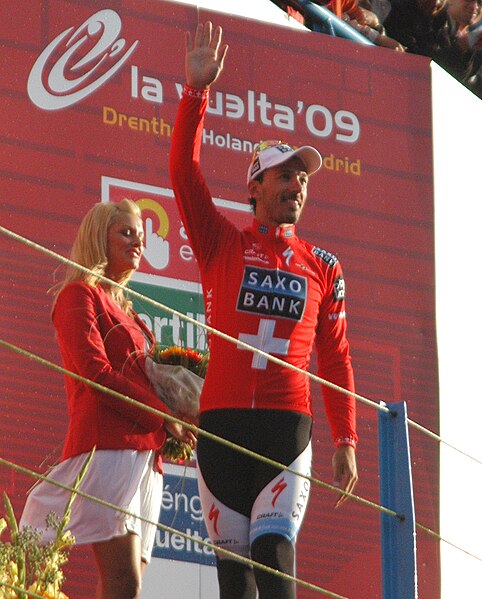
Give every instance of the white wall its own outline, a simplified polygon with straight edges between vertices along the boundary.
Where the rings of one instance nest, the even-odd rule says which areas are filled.
[[[299,28],[304,28],[304,26],[294,19],[288,17],[285,12],[276,6],[269,0],[245,0],[237,2],[231,2],[223,0],[174,0],[172,1],[201,7],[206,9],[229,13],[229,14],[247,17],[267,22]]]
[[[482,164],[482,101],[460,85],[437,65],[432,64],[434,143],[436,264],[436,310],[439,362],[440,401],[440,434],[442,438],[482,461],[482,391],[479,380],[482,356],[480,341],[482,335],[481,284],[482,196],[481,176]],[[482,464],[473,461],[442,445],[440,469],[440,506],[441,536],[482,558],[482,526],[480,522],[480,509],[482,486]],[[482,563],[442,542],[441,551],[442,599],[454,599],[479,596],[482,577]]]

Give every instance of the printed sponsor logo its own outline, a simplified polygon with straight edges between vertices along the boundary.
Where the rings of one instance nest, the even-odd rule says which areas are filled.
[[[333,296],[335,301],[343,301],[345,298],[345,282],[343,277],[339,277],[335,279],[334,283],[334,287]]]
[[[329,252],[318,247],[313,247],[312,252],[314,255],[320,258],[331,267],[333,267],[338,261],[337,257]]]
[[[215,540],[214,543],[217,546],[236,545],[239,543],[234,539],[218,539],[220,540]]]
[[[245,266],[244,274],[238,299],[237,309],[244,312],[249,312],[262,315],[267,315],[297,320],[301,320],[304,311],[307,295],[307,278],[280,270],[274,269],[267,269],[251,266]]]
[[[255,175],[260,169],[261,167],[259,157],[257,157],[253,163],[252,167],[251,168],[251,176]]]
[[[213,522],[214,531],[219,536],[218,527],[219,509],[215,507],[215,504],[213,503],[210,509],[209,514],[209,520]]]
[[[276,518],[281,519],[279,518],[283,518],[283,514],[275,511],[276,512],[266,512],[259,514],[256,516],[256,520],[272,519]]]
[[[138,44],[138,39],[128,48],[125,39],[120,37],[122,23],[118,14],[110,9],[104,9],[94,14],[76,29],[70,27],[58,35],[42,52],[31,69],[27,87],[29,97],[36,106],[45,110],[57,110],[73,105],[89,96],[119,71],[132,54]]]
[[[339,320],[346,318],[346,312],[344,311],[340,311],[342,312],[337,313],[339,312],[329,313],[328,315],[328,319],[334,321],[341,319]]]
[[[292,147],[288,145],[283,145],[281,144],[273,147],[283,154],[287,152],[289,152],[293,151],[293,149]]]
[[[244,260],[252,262],[258,262],[266,265],[269,264],[269,258],[268,254],[258,250],[254,245],[258,245],[254,243],[253,247],[244,250]]]
[[[304,480],[302,487],[300,490],[296,503],[291,515],[294,520],[299,520],[303,516],[308,500],[310,487],[310,483],[308,480]],[[306,473],[309,477],[310,472]]]
[[[272,502],[273,509],[275,506],[275,504],[277,500],[283,491],[287,488],[287,484],[283,478],[280,480],[272,487],[271,491],[273,494]]]
[[[292,250],[293,249],[289,247],[283,252],[283,256],[285,257],[285,262],[288,267],[291,259],[294,254],[294,251]],[[286,236],[288,237],[288,233]]]

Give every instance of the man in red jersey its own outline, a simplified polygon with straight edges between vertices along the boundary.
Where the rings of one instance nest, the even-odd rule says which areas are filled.
[[[308,377],[302,372],[308,367],[313,346],[317,349],[320,376],[351,392],[345,394],[328,387],[324,389],[324,400],[335,446],[333,458],[334,484],[349,494],[357,481],[354,383],[346,331],[343,270],[335,256],[298,238],[295,228],[306,202],[309,176],[321,168],[321,155],[309,145],[296,149],[281,141],[260,142],[249,166],[247,178],[254,214],[253,225],[241,232],[216,210],[199,165],[203,126],[210,87],[222,70],[227,47],[221,45],[221,28],[212,35],[211,23],[198,26],[194,39],[186,35],[186,81],[173,133],[171,156],[171,177],[178,207],[201,271],[207,323],[241,342],[231,343],[217,335],[210,336],[210,363],[201,398],[200,427],[289,467],[292,472],[283,471],[202,437],[198,444],[198,480],[206,524],[213,544],[293,576],[295,569],[295,542],[306,508],[310,485],[305,476],[310,474],[312,411]],[[217,561],[220,599],[294,599],[297,595],[294,583],[219,554]],[[268,354],[287,362],[299,371],[267,359]],[[248,343],[264,353],[249,351],[242,343]],[[342,492],[335,503],[338,507],[347,497]]]

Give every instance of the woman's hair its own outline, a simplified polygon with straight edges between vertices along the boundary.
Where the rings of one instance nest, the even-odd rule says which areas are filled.
[[[107,257],[108,247],[108,232],[111,225],[115,223],[120,213],[129,213],[141,217],[140,209],[132,200],[124,199],[118,203],[108,202],[103,202],[95,204],[84,217],[79,227],[70,255],[71,260],[87,268],[93,272],[85,272],[72,265],[68,266],[65,278],[55,291],[56,296],[69,282],[81,281],[93,287],[97,286],[100,281],[99,276],[105,276],[108,261]],[[125,311],[129,311],[131,304],[127,299],[122,289],[114,287],[112,291],[113,296]],[[128,282],[135,270],[129,270],[117,282],[124,285]]]

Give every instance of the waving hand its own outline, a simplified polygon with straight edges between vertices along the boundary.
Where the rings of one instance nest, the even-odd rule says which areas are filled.
[[[209,87],[219,76],[223,68],[223,63],[227,49],[227,45],[221,45],[222,34],[222,30],[219,25],[212,33],[212,23],[208,21],[204,24],[198,24],[193,41],[190,34],[186,32],[186,57],[185,61],[186,81],[189,86],[198,89],[203,89]]]

